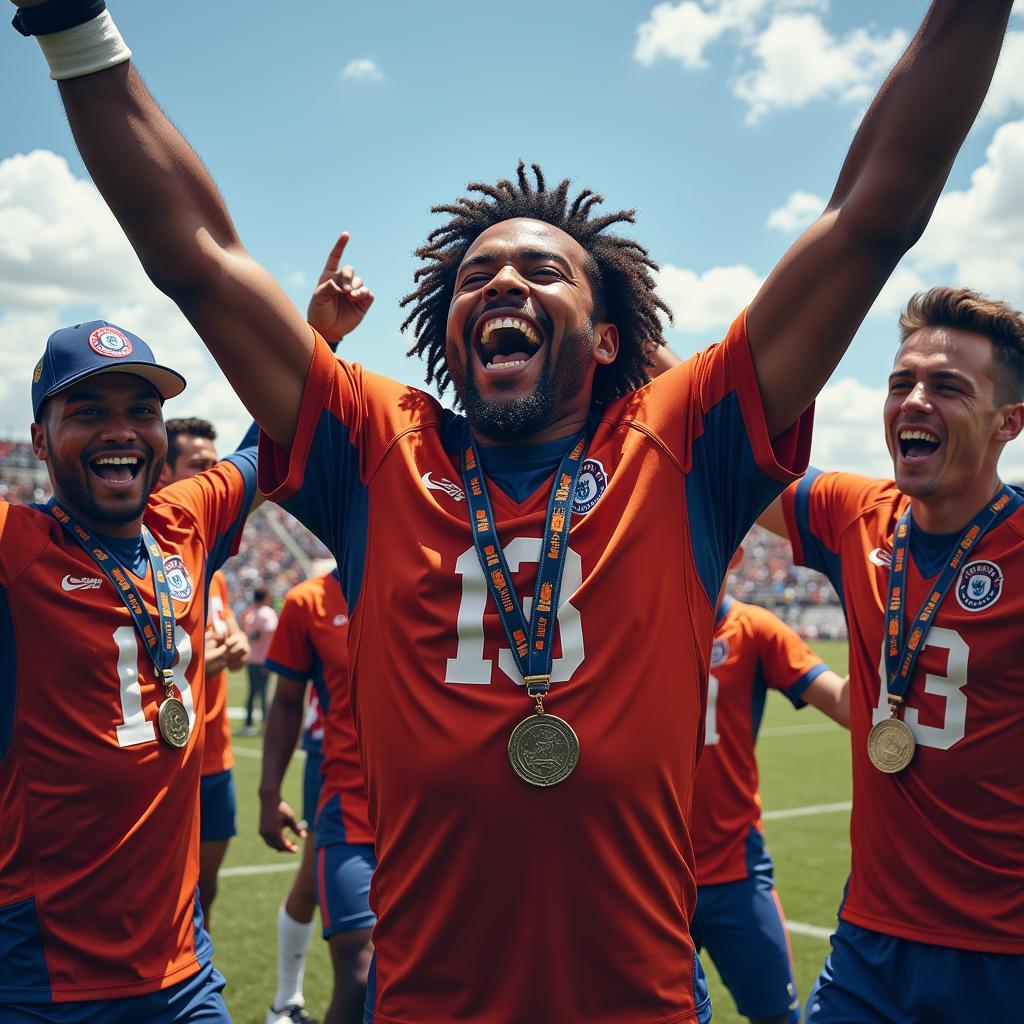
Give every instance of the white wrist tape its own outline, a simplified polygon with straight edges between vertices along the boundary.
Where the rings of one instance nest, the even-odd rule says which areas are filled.
[[[50,77],[57,81],[91,74],[114,66],[129,60],[132,54],[122,38],[108,11],[104,10],[98,17],[69,29],[36,37],[50,68]]]

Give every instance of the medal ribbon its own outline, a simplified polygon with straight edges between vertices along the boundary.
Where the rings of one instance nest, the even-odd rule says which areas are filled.
[[[99,569],[113,585],[126,607],[154,665],[158,679],[169,691],[173,663],[176,656],[175,633],[175,617],[171,600],[170,587],[165,578],[162,553],[149,530],[143,524],[141,531],[152,572],[154,590],[159,613],[159,627],[155,624],[130,573],[106,546],[52,499],[45,508],[65,530],[91,557]]]
[[[567,551],[572,502],[589,440],[589,431],[582,432],[559,464],[548,505],[530,620],[528,624],[513,586],[512,575],[496,532],[496,523],[475,441],[467,429],[462,470],[474,544],[513,655],[531,697],[543,698],[549,690],[553,655],[554,628],[558,612],[560,590]]]
[[[895,714],[895,708],[904,698],[919,655],[938,609],[970,553],[1010,502],[1013,492],[1004,484],[993,500],[972,519],[958,540],[945,566],[915,617],[909,635],[904,637],[903,611],[906,591],[905,584],[911,526],[911,515],[909,507],[898,522],[894,535],[887,597],[885,658],[889,699]]]

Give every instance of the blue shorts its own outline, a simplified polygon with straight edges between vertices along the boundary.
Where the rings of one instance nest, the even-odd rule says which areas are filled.
[[[987,1024],[1021,1024],[1024,993],[1024,955],[976,952],[917,942],[871,931],[841,920],[831,939],[831,951],[807,1003],[806,1024],[921,1024],[962,1024],[966,1021],[983,1021]]]
[[[225,982],[224,977],[208,962],[197,974],[164,990],[140,996],[64,1003],[43,1006],[6,1003],[0,1006],[0,1024],[142,1024],[231,1024],[231,1018],[221,995]]]
[[[322,752],[316,751],[311,751],[307,749],[303,780],[303,804],[302,815],[309,828],[313,830],[319,803],[322,778],[321,773],[321,767],[323,760]]]
[[[699,886],[696,908],[691,924],[691,934],[696,950],[707,949],[723,981],[733,997],[740,1015],[753,1018],[775,1018],[787,1015],[796,1024],[800,1018],[799,1001],[795,984],[791,951],[781,906],[770,874],[763,873],[738,881],[714,885]]]
[[[200,842],[226,841],[237,834],[236,820],[237,814],[237,802],[232,770],[227,770],[200,778]]]
[[[316,847],[316,874],[317,892],[325,940],[335,934],[373,927],[377,920],[368,903],[371,878],[377,863],[373,846],[369,844],[350,844],[336,842]]]

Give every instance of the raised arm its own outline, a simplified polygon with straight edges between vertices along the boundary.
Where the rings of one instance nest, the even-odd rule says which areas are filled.
[[[237,394],[266,433],[282,446],[289,445],[294,435],[304,381],[312,358],[313,336],[302,316],[270,274],[247,253],[238,238],[222,198],[203,164],[156,104],[130,61],[98,72],[61,80],[60,92],[79,151],[95,183],[130,240],[151,280],[177,304],[213,354]],[[15,0],[22,8],[53,7],[33,0]]]
[[[795,242],[766,281],[747,312],[748,336],[772,437],[782,434],[813,400],[835,368],[894,266],[923,232],[958,151],[975,118],[991,80],[1013,0],[934,0],[917,35],[884,83],[857,131],[833,194],[820,218]]]

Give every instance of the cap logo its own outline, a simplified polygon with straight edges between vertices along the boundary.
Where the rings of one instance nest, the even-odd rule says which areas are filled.
[[[117,329],[109,327],[95,329],[90,335],[88,341],[90,348],[99,355],[109,358],[121,358],[131,355],[133,350],[132,343],[126,335]]]
[[[43,369],[43,359],[40,359],[37,363],[35,367],[32,380],[33,380],[33,384],[38,384],[41,378]]]

